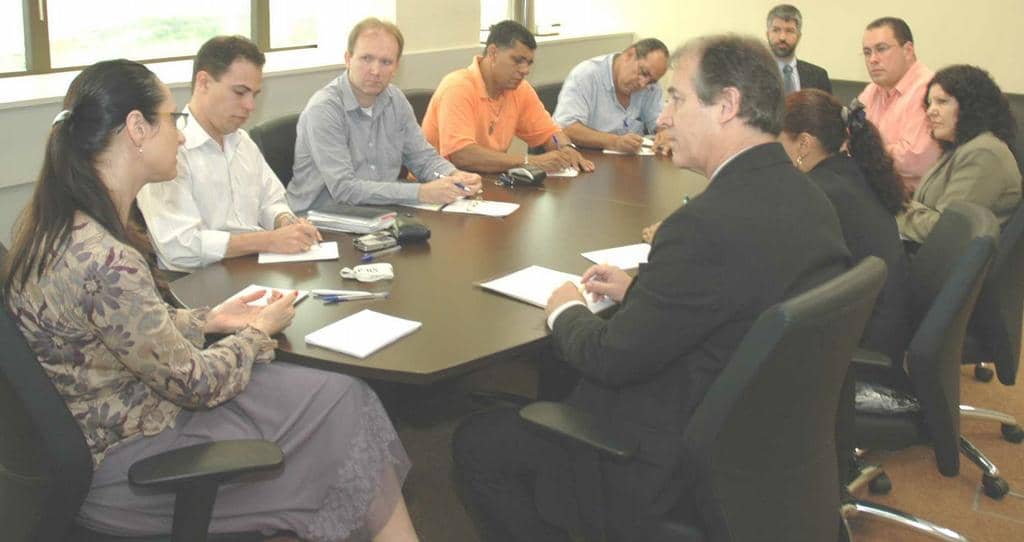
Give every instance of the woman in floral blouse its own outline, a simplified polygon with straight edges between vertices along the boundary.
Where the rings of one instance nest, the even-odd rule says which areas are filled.
[[[93,529],[127,536],[170,532],[174,496],[133,491],[127,480],[127,468],[138,459],[170,449],[213,440],[259,437],[277,442],[286,455],[285,467],[274,475],[251,483],[226,485],[218,494],[211,531],[292,531],[305,540],[417,540],[400,491],[410,463],[376,395],[362,382],[346,376],[271,362],[276,344],[270,337],[291,323],[295,294],[280,295],[265,308],[248,307],[246,299],[231,300],[211,309],[178,310],[161,301],[147,258],[147,243],[135,224],[135,197],[142,185],[176,177],[176,155],[184,136],[175,128],[185,122],[166,86],[141,64],[118,59],[93,65],[76,77],[53,124],[35,193],[18,224],[3,281],[4,296],[22,331],[82,429],[94,458],[95,474],[78,521]],[[205,333],[227,333],[226,337],[204,349]]]

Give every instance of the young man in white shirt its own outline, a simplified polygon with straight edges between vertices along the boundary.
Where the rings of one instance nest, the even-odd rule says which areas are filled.
[[[264,159],[258,147],[240,127],[254,110],[256,97],[261,91],[264,56],[253,42],[241,36],[219,36],[209,40],[200,49],[194,62],[192,83],[193,95],[184,111],[189,117],[181,128],[186,141],[178,151],[178,177],[170,182],[149,184],[140,191],[137,201],[143,213],[162,268],[178,271],[187,271],[227,258],[262,252],[295,253],[307,250],[321,238],[315,227],[294,215],[288,205],[284,187]]]

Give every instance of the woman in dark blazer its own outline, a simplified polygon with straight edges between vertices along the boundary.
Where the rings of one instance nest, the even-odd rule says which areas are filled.
[[[877,130],[865,117],[863,106],[857,103],[852,111],[844,107],[832,96],[819,90],[809,89],[788,95],[780,141],[798,169],[806,173],[826,194],[837,211],[846,243],[855,261],[870,255],[882,258],[888,266],[888,277],[866,329],[861,344],[866,348],[884,353],[898,366],[902,365],[903,354],[909,342],[911,331],[908,316],[908,262],[901,243],[895,218],[905,208],[905,198],[900,180],[893,168],[892,159],[885,151]]]

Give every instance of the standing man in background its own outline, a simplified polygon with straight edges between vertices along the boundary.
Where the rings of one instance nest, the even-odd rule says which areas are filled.
[[[788,4],[779,4],[768,12],[766,36],[769,46],[779,66],[786,95],[800,90],[813,88],[832,93],[832,85],[826,70],[818,66],[796,58],[796,50],[802,36],[802,15],[796,7]]]

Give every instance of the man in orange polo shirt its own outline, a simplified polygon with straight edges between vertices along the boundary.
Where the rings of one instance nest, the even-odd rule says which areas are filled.
[[[513,21],[503,21],[491,27],[483,55],[475,57],[469,67],[447,74],[434,93],[423,121],[423,131],[428,141],[459,169],[484,173],[496,173],[524,164],[532,164],[552,173],[569,167],[584,171],[593,171],[593,163],[583,158],[544,108],[534,89],[525,79],[533,62],[536,43],[534,36],[523,26]],[[547,153],[531,156],[508,152],[514,135],[533,147],[543,146]]]

